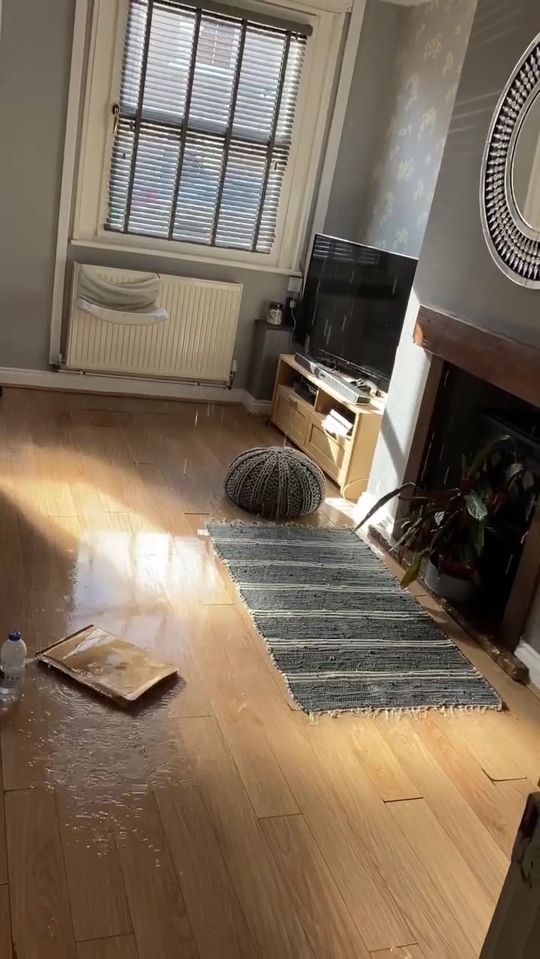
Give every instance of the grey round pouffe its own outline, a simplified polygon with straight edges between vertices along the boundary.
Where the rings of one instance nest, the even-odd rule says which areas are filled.
[[[324,500],[326,485],[324,475],[319,467],[303,453],[287,447],[252,448],[236,457],[229,467],[225,482],[225,492],[232,501],[246,511],[275,519],[290,519],[299,517],[316,511]]]

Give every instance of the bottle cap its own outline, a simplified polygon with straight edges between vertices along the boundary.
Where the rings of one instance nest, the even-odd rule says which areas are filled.
[[[9,633],[8,639],[11,641],[15,642],[21,640],[21,633],[18,631],[13,631]]]

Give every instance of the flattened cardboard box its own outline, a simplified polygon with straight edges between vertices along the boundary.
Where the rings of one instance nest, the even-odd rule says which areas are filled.
[[[136,700],[149,689],[169,677],[177,675],[177,668],[153,659],[143,650],[95,625],[91,625],[63,639],[38,653],[36,659],[67,674],[75,680],[120,703],[126,705]]]

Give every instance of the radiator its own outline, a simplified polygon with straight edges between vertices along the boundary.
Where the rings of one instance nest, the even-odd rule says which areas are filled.
[[[243,285],[160,275],[159,305],[166,309],[169,318],[160,323],[134,324],[101,319],[77,308],[79,264],[75,264],[65,360],[65,368],[93,372],[228,383],[231,370]],[[139,275],[133,271],[99,268],[100,275],[111,281],[133,278]]]

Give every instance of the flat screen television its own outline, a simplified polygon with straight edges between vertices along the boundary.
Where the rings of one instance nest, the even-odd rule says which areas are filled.
[[[302,299],[301,338],[314,359],[343,371],[365,377],[384,390],[388,387],[417,264],[416,258],[316,233],[314,241]]]

